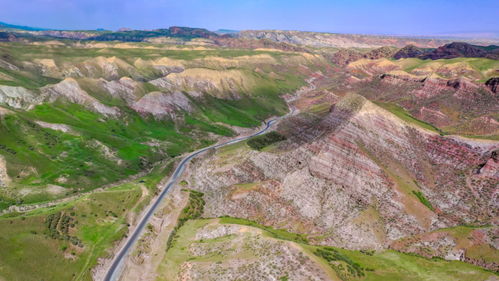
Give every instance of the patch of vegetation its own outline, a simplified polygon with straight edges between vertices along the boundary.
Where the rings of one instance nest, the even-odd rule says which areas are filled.
[[[286,137],[278,133],[278,132],[273,131],[266,134],[260,135],[252,138],[247,141],[248,146],[255,150],[261,150],[267,146],[278,142],[286,140]]]
[[[201,192],[193,190],[183,190],[189,192],[189,201],[186,207],[183,209],[179,218],[179,221],[182,225],[187,220],[200,218],[203,212],[204,208],[205,202],[203,198],[204,194]]]
[[[275,229],[271,227],[262,225],[256,222],[249,220],[240,218],[236,218],[225,216],[218,218],[220,219],[220,223],[225,224],[236,224],[250,226],[262,229],[269,233],[271,237],[277,238],[278,239],[291,241],[299,243],[303,243],[308,244],[308,240],[306,235],[295,233],[290,232],[286,230],[280,229]]]
[[[417,191],[413,190],[412,192],[419,200],[419,201],[431,210],[433,211],[435,210],[431,203],[429,201],[424,195],[421,191]]]
[[[137,172],[145,163],[140,160],[138,155],[136,160],[131,159],[130,163],[124,167],[120,167],[110,160],[103,156],[101,152],[93,147],[92,139],[79,137],[53,130],[40,127],[30,120],[16,115],[8,115],[3,118],[0,124],[0,152],[5,158],[9,164],[9,173],[18,184],[37,186],[43,186],[47,184],[52,184],[76,188],[89,188],[110,182]],[[37,202],[37,200],[27,200],[30,198],[24,198],[24,203]],[[56,179],[62,176],[66,178],[66,182],[60,182]],[[33,198],[43,201],[44,198]]]
[[[450,281],[455,280],[464,280],[468,281],[481,280],[485,280],[494,274],[473,265],[458,261],[447,261],[440,259],[428,259],[418,256],[389,250],[376,252],[371,250],[364,250],[360,251],[348,250],[333,247],[313,246],[308,244],[306,240],[296,239],[299,234],[292,233],[285,231],[276,233],[276,230],[269,227],[262,226],[254,222],[238,218],[222,217],[219,219],[220,223],[245,225],[259,228],[267,232],[268,235],[277,239],[292,241],[300,244],[304,249],[309,250],[327,263],[337,274],[343,280],[367,280],[372,281],[385,280],[389,281],[404,280],[410,280],[419,281],[433,279]]]
[[[225,126],[212,124],[209,122],[204,121],[197,119],[194,117],[190,115],[185,115],[184,117],[184,121],[187,129],[191,130],[193,128],[197,128],[202,130],[203,131],[215,133],[215,134],[223,136],[234,136],[235,132]]]
[[[217,57],[233,57],[266,54],[277,57],[290,55],[278,52],[270,51],[258,51],[247,49],[221,49],[193,50],[189,48],[168,49],[164,50],[155,48],[145,48],[149,46],[154,46],[153,44],[139,43],[133,43],[144,48],[113,48],[112,45],[108,48],[89,48],[73,46],[62,46],[58,47],[10,42],[11,43],[0,45],[0,55],[15,59],[17,61],[22,61],[47,58],[55,58],[75,62],[79,62],[87,59],[102,56],[123,58],[126,62],[129,57],[132,62],[138,58],[147,59],[154,59],[160,57],[168,57],[173,59],[190,60],[212,56]]]
[[[440,259],[428,259],[421,257],[388,250],[376,253],[372,256],[365,255],[359,252],[337,249],[342,252],[360,264],[365,268],[365,276],[360,280],[385,280],[389,281],[402,280],[441,280],[445,281],[462,280],[470,281],[479,280],[486,280],[495,274],[486,271],[476,266],[458,261],[447,261]]]
[[[234,126],[245,127],[252,127],[260,125],[262,121],[271,116],[276,115],[281,115],[285,113],[287,109],[284,101],[280,98],[276,96],[273,98],[269,92],[269,96],[262,98],[256,98],[245,96],[237,100],[229,100],[221,99],[210,96],[206,96],[201,100],[196,100],[195,102],[199,110],[197,114],[194,115],[197,119],[204,120],[214,123],[218,123],[219,122]]]
[[[372,256],[376,253],[375,252],[374,250],[361,250],[358,252],[360,252],[366,255]]]
[[[69,229],[75,227],[75,218],[65,213],[57,212],[59,213],[51,214],[46,219],[47,230],[48,228],[48,234],[52,239],[56,239],[69,241],[76,246],[83,247],[81,240],[75,236],[69,236]]]
[[[121,41],[126,41],[139,42],[144,40],[148,38],[161,37],[166,37],[179,38],[185,40],[196,38],[206,38],[209,36],[216,36],[218,35],[205,29],[197,28],[180,27],[174,33],[171,28],[169,29],[145,30],[116,31],[118,32],[104,32],[96,37],[89,38],[89,40],[104,41],[112,41],[116,40]]]
[[[76,192],[86,191],[124,178],[152,168],[156,162],[175,157],[196,148],[209,145],[213,142],[202,139],[203,133],[209,131],[225,135],[233,135],[232,131],[226,127],[206,124],[202,125],[193,124],[187,133],[180,132],[172,121],[161,121],[143,118],[133,112],[128,112],[120,119],[107,119],[76,104],[43,104],[30,111],[5,116],[0,119],[0,152],[8,162],[8,172],[16,184],[24,187],[29,186],[40,190],[48,184],[60,185]],[[7,194],[0,194],[0,208],[4,209],[20,200],[25,204],[53,200],[55,195],[44,193],[31,194],[20,198]],[[74,132],[66,133],[41,127],[34,120],[66,125]],[[166,144],[155,146],[146,145],[152,140]],[[190,134],[192,132],[198,132],[196,140]],[[104,153],[105,148],[114,156]],[[60,197],[69,194],[56,195]]]
[[[106,74],[98,65],[100,58],[116,58],[119,62],[117,73],[119,77],[130,77],[140,85],[135,91],[137,96],[160,89],[147,81],[164,75],[160,70],[148,65],[148,61],[164,57],[186,61],[214,57],[237,59],[241,56],[267,55],[279,62],[288,63],[284,60],[299,55],[283,52],[217,48],[198,51],[186,46],[165,50],[146,43],[133,43],[137,48],[113,48],[114,43],[108,42],[109,48],[86,48],[73,45],[71,41],[62,41],[60,45],[39,45],[10,42],[0,44],[0,55],[3,60],[18,67],[0,67],[1,84],[26,87],[37,94],[40,87],[60,82],[60,72],[43,72],[54,77],[42,76],[37,59],[53,60],[59,70],[68,64],[80,67],[84,64],[95,65],[95,69],[84,71],[83,76],[76,79],[81,88],[105,105],[119,107],[121,114],[119,118],[110,118],[96,113],[80,105],[69,103],[62,99],[50,104],[41,104],[28,111],[12,109],[15,113],[1,118],[0,127],[0,154],[4,155],[8,163],[9,174],[18,191],[25,187],[37,191],[24,195],[18,192],[0,192],[0,209],[8,208],[12,204],[45,202],[72,194],[93,189],[151,169],[156,163],[214,143],[211,135],[234,136],[235,132],[221,123],[243,127],[254,127],[270,116],[283,115],[289,108],[279,95],[296,90],[304,84],[304,77],[295,66],[288,65],[287,70],[279,73],[278,77],[270,74],[276,70],[274,65],[261,65],[262,71],[257,73],[250,67],[242,65],[237,67],[251,82],[249,87],[241,90],[239,99],[222,99],[208,93],[198,98],[190,96],[193,112],[185,112],[175,120],[158,120],[151,116],[140,115],[128,107],[123,99],[108,93],[97,79]],[[40,126],[37,121],[66,125],[70,132],[57,131]],[[42,190],[48,185],[59,185],[69,190],[60,194],[51,194]],[[152,36],[147,31],[143,34],[132,31],[113,35],[136,36]],[[139,59],[145,60],[144,66],[135,67],[135,62]],[[35,62],[27,68],[25,62]],[[112,35],[104,31],[101,35]]]
[[[1,68],[0,66],[0,73],[6,75],[13,80],[3,81],[0,84],[11,86],[19,86],[34,90],[40,87],[42,87],[48,84],[54,84],[61,81],[60,79],[52,78],[37,74],[34,74],[30,72],[26,72],[14,71],[9,69]]]
[[[294,246],[298,249],[302,249],[304,254],[311,257],[316,256],[318,261],[331,268],[334,273],[337,269],[341,274],[336,274],[341,280],[384,281],[424,281],[428,280],[451,281],[457,280],[470,281],[484,281],[496,275],[473,265],[458,261],[447,261],[439,259],[428,259],[421,257],[397,252],[392,250],[376,251],[361,251],[349,250],[333,247],[316,246],[297,242]],[[178,232],[178,242],[168,252],[160,267],[158,280],[171,280],[177,277],[183,263],[187,261],[195,263],[199,262],[204,263],[229,262],[231,258],[217,253],[204,256],[193,256],[189,250],[192,243],[210,243],[214,241],[196,241],[196,232],[214,221],[209,219],[202,220],[190,220]],[[223,217],[218,222],[232,224],[240,224],[258,228],[264,230],[263,234],[277,239],[288,240],[277,237],[267,231],[270,229],[242,219]],[[219,239],[233,239],[233,237],[228,236],[216,238],[216,242],[224,241]],[[285,278],[286,275],[275,278]]]
[[[189,200],[187,205],[182,211],[178,219],[177,223],[175,227],[170,234],[167,241],[167,250],[171,248],[174,244],[176,237],[178,239],[177,232],[187,221],[200,218],[203,213],[205,202],[203,198],[204,194],[194,190],[190,190],[184,189],[181,191],[189,192]]]
[[[128,211],[134,207],[141,198],[141,191],[138,185],[128,185],[114,189],[83,196],[73,201],[63,203],[54,207],[38,209],[22,215],[12,214],[0,217],[0,252],[9,254],[0,254],[0,279],[5,280],[47,281],[70,280],[92,280],[91,269],[96,265],[99,258],[107,257],[107,250],[118,240],[123,238],[127,232],[127,225],[125,219]]]
[[[5,196],[4,197],[1,193],[0,196],[0,210],[2,210],[6,209],[10,206],[14,205],[17,203],[22,203],[22,201],[21,200],[17,201],[15,199]]]
[[[167,141],[171,143],[166,152],[172,157],[187,151],[196,144],[189,136],[181,134],[177,131],[173,122],[168,120],[162,121],[151,119],[145,119],[129,109],[121,119],[108,119],[86,109],[79,105],[73,104],[65,105],[61,104],[51,105],[47,104],[38,106],[33,110],[24,114],[29,117],[51,123],[60,123],[68,125],[85,136],[89,136],[117,149],[120,156],[126,160],[135,159],[136,162],[140,156],[145,156],[150,147],[142,143],[152,138],[162,141]]]
[[[469,66],[470,69],[481,73],[484,78],[490,77],[491,73],[487,70],[498,68],[499,64],[496,60],[485,58],[456,58],[450,59],[428,60],[424,60],[416,58],[408,58],[401,61],[396,62],[401,65],[405,71],[410,72],[419,68],[425,67],[429,65],[443,65],[462,63]]]
[[[171,158],[168,162],[161,165],[157,165],[151,170],[150,170],[149,174],[144,177],[143,177],[139,180],[144,183],[145,186],[149,189],[154,191],[155,192],[159,192],[158,185],[162,179],[169,175],[173,172],[175,160]]]
[[[499,135],[471,135],[459,134],[462,136],[468,138],[479,139],[490,140],[499,141]]]
[[[281,81],[277,81],[269,78],[264,75],[256,75],[252,72],[243,70],[244,73],[255,81],[255,86],[236,100],[226,99],[221,99],[210,95],[206,95],[200,99],[190,98],[199,110],[193,115],[195,119],[210,123],[223,123],[234,126],[245,127],[252,127],[260,125],[262,121],[272,116],[284,115],[288,110],[286,103],[280,96],[282,93],[291,92],[303,85],[303,80],[301,77],[289,74],[285,75],[287,79]]]
[[[414,117],[410,114],[402,107],[398,105],[392,103],[374,102],[374,103],[383,108],[389,111],[401,119],[405,121],[426,129],[441,134],[439,135],[444,135],[447,133],[429,123],[420,120]]]
[[[343,254],[339,252],[335,249],[331,247],[323,247],[315,250],[314,254],[326,260],[329,264],[343,280],[347,279],[351,276],[356,277],[361,277],[365,276],[364,269],[357,263],[351,260],[348,256]],[[346,264],[346,269],[343,265],[343,263]]]

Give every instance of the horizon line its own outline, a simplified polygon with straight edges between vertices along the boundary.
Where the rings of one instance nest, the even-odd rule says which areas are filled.
[[[107,29],[103,27],[88,29],[83,28],[79,29],[49,28],[13,23],[9,23],[4,21],[0,21],[0,24],[10,25],[10,26],[23,28],[30,28],[35,30],[24,30],[33,32],[42,31],[71,31],[75,32],[82,31],[104,31],[117,32],[121,29],[129,29],[129,31],[150,31],[162,29],[168,29],[172,27],[183,27],[204,29],[212,32],[216,32],[222,30],[233,31],[238,33],[245,31],[272,31],[295,32],[322,33],[331,34],[360,35],[374,36],[397,37],[431,39],[431,38],[440,39],[455,39],[478,40],[490,40],[499,41],[499,31],[465,31],[445,32],[441,32],[438,34],[414,34],[392,33],[377,33],[373,32],[357,33],[348,32],[330,31],[301,30],[295,29],[275,29],[271,28],[267,29],[235,29],[222,27],[215,30],[202,27],[196,27],[181,25],[172,25],[168,27],[160,27],[149,29],[139,29],[126,27],[122,27],[118,29]],[[487,34],[492,36],[478,36],[479,34]],[[477,34],[476,37],[472,34]]]

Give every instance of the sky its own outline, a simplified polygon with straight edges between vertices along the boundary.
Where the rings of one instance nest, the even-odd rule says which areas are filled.
[[[416,35],[434,35],[477,34],[499,33],[499,0],[413,0],[409,1],[399,0],[307,0],[303,1],[291,0],[111,0],[0,0],[0,21],[14,24],[56,29],[94,29],[101,28],[115,30],[124,27],[136,29],[151,29],[175,26],[204,27],[211,30],[224,29],[242,30],[249,29],[273,29],[373,34]]]

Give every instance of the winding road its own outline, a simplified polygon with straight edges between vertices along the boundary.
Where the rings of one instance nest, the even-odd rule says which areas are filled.
[[[293,107],[288,114],[268,121],[264,123],[265,127],[259,131],[248,136],[238,138],[222,143],[200,149],[190,154],[181,161],[175,170],[173,174],[160,194],[150,206],[137,225],[132,234],[128,237],[126,242],[115,256],[110,267],[107,272],[104,278],[104,281],[115,281],[119,279],[123,265],[127,255],[139,238],[143,230],[163,199],[169,191],[177,182],[177,181],[184,171],[186,166],[192,159],[209,150],[218,148],[240,142],[249,139],[249,138],[263,134],[269,130],[274,123],[290,115],[293,115],[295,111]]]

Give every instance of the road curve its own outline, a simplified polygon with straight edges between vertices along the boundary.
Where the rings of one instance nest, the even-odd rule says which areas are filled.
[[[181,161],[175,170],[173,174],[160,194],[141,219],[131,235],[128,237],[126,242],[115,256],[110,267],[107,272],[104,278],[104,281],[115,281],[119,278],[124,261],[128,253],[139,238],[144,228],[171,187],[175,185],[178,179],[182,174],[186,165],[194,158],[212,148],[218,148],[243,141],[255,136],[261,135],[269,130],[274,123],[290,115],[294,114],[294,108],[289,113],[281,117],[273,119],[264,123],[265,127],[259,131],[251,135],[234,139],[220,144],[218,144],[203,148],[192,153]]]

